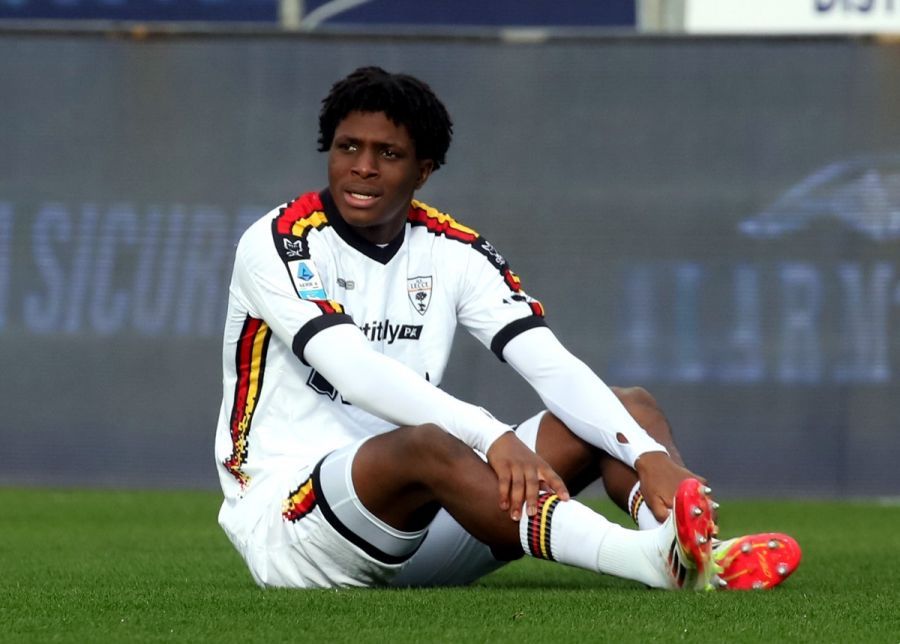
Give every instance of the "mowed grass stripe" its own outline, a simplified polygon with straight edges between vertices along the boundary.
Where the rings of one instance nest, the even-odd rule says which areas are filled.
[[[0,562],[0,642],[278,641],[511,642],[661,641],[734,642],[787,641],[900,643],[900,507],[858,502],[760,502],[723,500],[720,521],[724,535],[781,529],[794,535],[805,549],[800,570],[779,590],[762,593],[671,593],[646,590],[634,583],[530,559],[519,560],[469,588],[416,590],[266,591],[257,588],[215,521],[220,495],[206,492],[149,492],[1,489],[0,494]],[[626,516],[605,502],[595,504],[608,516],[628,526]]]

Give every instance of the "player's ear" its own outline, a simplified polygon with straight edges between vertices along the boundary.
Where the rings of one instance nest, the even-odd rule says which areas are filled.
[[[419,170],[419,174],[415,188],[417,190],[421,188],[426,182],[433,170],[434,166],[433,160],[429,159],[418,160]]]

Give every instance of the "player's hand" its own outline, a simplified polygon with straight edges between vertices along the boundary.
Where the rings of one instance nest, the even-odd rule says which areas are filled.
[[[500,509],[509,513],[512,520],[517,521],[521,518],[521,509],[525,503],[527,515],[532,516],[536,513],[538,495],[543,490],[552,491],[565,501],[569,499],[569,493],[563,480],[543,459],[521,442],[513,432],[506,432],[488,448],[487,459],[498,478]]]
[[[634,465],[640,479],[640,488],[645,502],[659,522],[665,521],[672,507],[674,496],[679,484],[686,478],[695,478],[706,484],[706,479],[692,472],[674,461],[664,452],[648,452],[641,455]]]

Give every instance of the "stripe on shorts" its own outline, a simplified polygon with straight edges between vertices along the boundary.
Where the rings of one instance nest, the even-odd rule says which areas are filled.
[[[287,521],[294,522],[298,521],[310,513],[316,506],[316,497],[312,477],[310,477],[303,483],[290,493],[283,503],[282,516]]]
[[[394,555],[383,551],[354,532],[341,521],[330,506],[327,498],[322,489],[321,476],[322,463],[327,456],[316,464],[311,477],[314,494],[319,508],[326,521],[345,539],[376,560],[388,564],[397,564],[405,562],[412,557],[425,540],[421,539],[413,550],[400,556]]]

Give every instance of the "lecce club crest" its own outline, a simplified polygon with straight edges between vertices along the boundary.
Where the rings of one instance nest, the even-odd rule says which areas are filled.
[[[433,280],[432,276],[417,276],[408,278],[408,296],[414,308],[419,314],[424,316],[427,310],[431,300]]]

